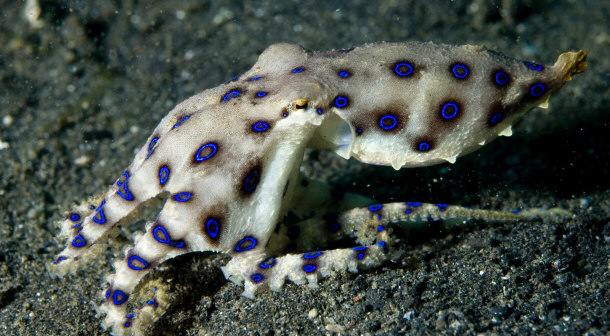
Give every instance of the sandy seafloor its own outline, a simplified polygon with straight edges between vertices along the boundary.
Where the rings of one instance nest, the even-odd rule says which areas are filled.
[[[338,274],[321,282],[318,291],[288,283],[282,293],[263,292],[254,300],[243,298],[239,287],[226,281],[218,268],[229,258],[209,253],[187,255],[164,263],[144,280],[167,283],[174,294],[166,315],[148,331],[148,335],[377,335],[428,334],[465,335],[543,334],[606,335],[610,332],[610,232],[609,219],[610,103],[610,1],[421,1],[233,1],[222,2],[104,1],[40,2],[41,16],[26,21],[23,1],[0,1],[0,335],[109,335],[101,328],[93,305],[101,302],[101,288],[120,245],[112,244],[75,274],[58,280],[46,268],[65,242],[55,242],[56,224],[70,205],[105,190],[122,172],[159,120],[177,103],[206,88],[213,87],[248,69],[266,46],[279,41],[294,42],[316,51],[343,48],[368,42],[414,40],[483,45],[512,56],[552,63],[561,51],[585,49],[589,52],[589,71],[577,77],[552,98],[547,113],[537,108],[527,115],[510,138],[502,138],[453,164],[397,171],[344,160],[331,153],[309,151],[302,170],[346,190],[368,194],[381,201],[430,201],[501,210],[558,206],[576,214],[571,220],[556,218],[490,227],[482,225],[455,232],[428,230],[399,240],[396,257],[381,267],[358,274]],[[158,210],[145,211],[117,240],[125,244]]]

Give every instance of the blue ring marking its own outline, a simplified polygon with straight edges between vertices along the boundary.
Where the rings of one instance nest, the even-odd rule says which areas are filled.
[[[96,208],[92,205],[91,204],[89,208],[92,210]]]
[[[52,262],[55,264],[57,264],[62,261],[67,259],[66,257],[62,256],[58,257],[55,261]]]
[[[121,179],[117,180],[117,185],[119,188],[117,192],[123,199],[128,200],[133,200],[133,196],[129,191],[127,183],[130,177],[128,172],[126,170],[123,174],[124,177],[125,175],[125,179],[121,184],[120,180]],[[125,193],[124,194],[122,189],[121,191],[121,186],[123,188]]]
[[[131,323],[130,322],[126,322],[124,325],[125,328],[129,328],[131,325]]]
[[[128,267],[132,269],[137,271],[139,270],[143,270],[147,268],[148,268],[149,264],[145,260],[140,257],[136,255],[132,255],[128,260]],[[142,264],[143,265],[137,266],[139,265],[133,265],[133,262],[134,260]]]
[[[405,212],[405,214],[409,214],[413,212],[412,211],[411,209],[406,209]]]
[[[287,111],[286,113],[285,111],[282,115],[282,117],[287,117],[288,115]]]
[[[236,81],[239,77],[239,75],[235,75],[235,76],[231,78],[231,81]]]
[[[358,246],[353,248],[352,249],[352,250],[357,251],[364,251],[368,248],[365,246]],[[356,254],[359,261],[360,260],[364,259],[365,255],[365,253],[364,252],[360,252]]]
[[[95,222],[99,224],[104,224],[106,221],[106,219],[104,215],[102,207],[104,206],[105,202],[105,200],[103,200],[101,204],[95,211],[97,212],[95,216],[91,219]],[[98,214],[100,218],[98,220],[97,218]]]
[[[368,207],[368,209],[369,211],[373,211],[372,212],[381,210],[383,206],[382,204],[375,204]]]
[[[179,120],[176,122],[172,128],[173,129],[174,129],[180,126],[187,120],[191,117],[187,115],[185,116],[184,116]]]
[[[349,101],[347,97],[343,96],[337,96],[335,99],[334,103],[337,108],[341,108],[346,107]]]
[[[260,282],[262,279],[262,275],[260,274],[253,274],[252,276],[251,274],[251,279],[256,283]]]
[[[496,114],[492,117],[491,122],[491,123],[495,125],[495,124],[499,123],[502,119],[502,115],[500,114]]]
[[[356,130],[357,135],[359,135],[363,133],[363,130],[360,128]]]
[[[412,206],[416,207],[421,206],[422,203],[420,202],[406,202],[407,207],[408,206]]]
[[[263,91],[260,91],[256,93],[256,96],[260,98],[261,98],[267,95],[267,92]]]
[[[224,101],[228,101],[239,96],[240,95],[240,91],[238,90],[233,90],[227,93],[226,93],[222,99]]]
[[[513,210],[515,211],[511,211],[511,213],[516,214],[518,214],[522,211],[520,210]]]
[[[241,252],[253,249],[257,244],[257,242],[254,238],[250,237],[245,237],[236,244],[235,251],[237,252]],[[241,246],[245,244],[247,245],[245,246]],[[250,243],[249,244],[249,245],[246,244]]]
[[[154,151],[154,150],[159,138],[158,137],[154,137],[150,142],[148,148],[148,153],[145,159],[147,159],[151,156]]]
[[[159,170],[159,183],[162,185],[164,185],[167,181],[169,177],[170,173],[169,168],[166,166],[162,166]]]
[[[381,232],[384,230],[384,226],[380,225],[377,227],[377,229],[380,233]]]
[[[187,192],[180,192],[182,193],[175,194],[173,198],[175,201],[180,202],[185,202],[189,201],[191,197],[191,193]]]
[[[127,300],[128,296],[128,295],[123,292],[119,290],[114,291],[113,300],[114,305],[118,306],[122,304]]]
[[[259,175],[260,173],[258,169],[254,169],[247,175],[244,181],[244,190],[248,192],[255,190],[258,184],[260,176]],[[248,185],[250,184],[250,179],[253,179],[252,185]]]
[[[84,222],[80,222],[78,223],[73,225],[72,228],[76,228],[82,225],[83,223]]]
[[[78,221],[80,219],[80,215],[75,213],[74,213],[70,215],[70,220],[74,222]]]
[[[509,78],[508,74],[502,71],[498,71],[495,76],[495,80],[497,84],[504,86],[505,85],[509,82]]]
[[[329,230],[331,233],[335,233],[339,231],[340,227],[341,226],[337,223],[335,222],[330,225]]]
[[[448,204],[437,204],[437,206],[441,212],[445,210],[448,206]]]
[[[128,314],[130,315],[126,315],[126,318],[130,319],[136,316],[134,315],[136,314]]]
[[[218,147],[215,143],[211,142],[201,146],[196,153],[194,158],[196,162],[201,162],[206,160],[210,158],[214,155],[216,154]],[[202,151],[207,148],[211,148],[211,152],[207,155],[202,157],[200,156]]]
[[[156,300],[152,299],[148,301],[147,304],[147,305],[151,305],[155,303],[155,301]]]
[[[408,76],[412,74],[413,72],[413,65],[407,62],[400,62],[395,65],[394,71],[397,75],[402,76]],[[402,67],[406,67],[409,69],[406,71],[402,71],[400,68]]]
[[[259,264],[259,267],[264,269],[273,267],[274,266],[276,262],[275,258],[271,257],[268,257]]]
[[[540,64],[535,63],[533,62],[525,61],[524,64],[530,69],[536,71],[540,71],[544,69],[544,66]]]
[[[428,151],[430,148],[429,142],[423,141],[419,143],[418,148],[421,151]]]
[[[386,130],[390,130],[394,128],[397,124],[397,118],[391,115],[385,115],[379,120],[380,127]],[[387,120],[390,119],[391,123],[392,124],[388,126],[384,125],[384,120]]]
[[[165,228],[159,225],[153,229],[152,234],[156,241],[157,240],[159,243],[164,244],[168,244],[172,241],[171,240],[168,233]],[[165,239],[163,239],[158,235],[158,231],[161,231]]]
[[[443,118],[448,119],[454,118],[458,113],[458,106],[456,103],[450,102],[443,105],[441,115],[442,113]],[[453,113],[451,114],[447,114],[447,108],[449,107],[453,107]]]
[[[105,293],[105,298],[108,299],[110,297],[111,291],[112,290],[108,289],[107,290]]]
[[[318,107],[317,112],[320,116],[321,115],[323,114],[323,109],[319,108]]]
[[[347,78],[351,75],[350,74],[348,71],[344,70],[343,70],[339,72],[338,71],[338,76],[342,77],[343,78]]]
[[[537,97],[541,95],[545,92],[545,87],[543,84],[539,83],[538,83],[534,85],[533,85],[530,90],[530,94],[534,97]]]
[[[206,229],[211,238],[214,239],[216,238],[219,232],[219,224],[217,220],[215,219],[209,219],[206,223]]]
[[[261,132],[266,131],[269,127],[268,123],[261,121],[259,121],[252,126],[252,129],[257,132]]]
[[[176,248],[180,248],[184,247],[184,242],[181,240],[173,240],[169,242],[169,245]]]
[[[467,67],[463,64],[456,64],[452,69],[453,74],[456,78],[461,79],[462,79],[468,76],[469,71]],[[463,75],[460,75],[457,71],[457,69],[461,69],[465,72],[464,73]]]
[[[303,255],[303,258],[306,259],[314,259],[318,257],[324,253],[320,251],[316,251],[318,252],[310,252]]]
[[[309,273],[313,272],[317,269],[316,265],[308,264],[303,267],[304,272]]]
[[[250,81],[256,81],[261,79],[263,77],[258,76],[260,77],[254,77],[250,78]]]
[[[75,237],[71,243],[74,247],[79,248],[85,245],[86,244],[86,240],[80,234],[76,236]]]
[[[292,73],[299,73],[303,71],[305,69],[302,67],[296,67],[298,68],[294,68],[292,71]]]

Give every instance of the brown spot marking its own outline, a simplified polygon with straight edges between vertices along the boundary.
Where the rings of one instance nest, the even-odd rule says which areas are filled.
[[[349,107],[351,102],[351,98],[347,94],[343,93],[339,93],[333,100],[333,106],[339,109],[344,109]]]
[[[338,77],[345,79],[349,78],[353,76],[354,72],[351,68],[341,68],[336,71]]]
[[[426,153],[432,151],[435,147],[435,142],[432,138],[428,137],[420,137],[413,139],[412,146],[412,147],[415,152],[422,153]]]
[[[244,89],[239,87],[235,87],[226,91],[222,96],[220,100],[220,103],[226,103],[230,101],[238,98],[247,93],[247,90]]]
[[[281,111],[280,116],[284,118],[289,116],[289,112],[287,108],[285,107],[283,107]]]
[[[390,64],[389,67],[390,73],[396,78],[402,79],[413,78],[420,78],[420,71],[424,68],[410,60],[406,59],[401,59],[403,60],[398,60]]]
[[[471,67],[467,64],[463,62],[454,62],[448,67],[448,71],[449,71],[451,77],[457,80],[466,80],[470,77]]]
[[[458,121],[462,116],[465,112],[464,107],[460,100],[451,98],[452,99],[447,99],[441,102],[438,106],[437,116],[437,120],[442,123],[448,124],[452,124]]]
[[[197,165],[207,163],[215,159],[219,154],[222,149],[222,145],[217,141],[206,141],[196,146],[191,155],[191,165]]]
[[[357,136],[359,136],[363,135],[364,131],[363,127],[362,127],[359,125],[355,124],[354,126],[355,130],[355,135]]]
[[[171,172],[172,170],[169,163],[168,164],[167,162],[160,165],[157,171],[157,175],[156,178],[159,182],[160,187],[162,188],[168,183],[171,176]]]
[[[265,120],[255,120],[247,123],[246,130],[245,128],[246,133],[254,134],[256,135],[263,136],[273,128],[274,123],[273,121]]]
[[[391,104],[382,108],[376,109],[369,113],[362,114],[355,116],[355,120],[353,122],[356,136],[360,136],[369,131],[370,130],[376,130],[383,133],[398,133],[405,128],[406,125],[409,118],[408,108],[404,105],[395,104]]]
[[[204,235],[207,239],[210,244],[214,246],[217,246],[221,236],[222,232],[223,220],[217,217],[213,216],[209,216],[204,219],[202,224],[203,228]]]
[[[552,89],[551,84],[545,81],[540,81],[536,80],[531,82],[527,84],[522,87],[523,93],[524,95],[522,99],[525,102],[532,102],[542,100],[550,93]]]
[[[505,106],[499,101],[491,104],[490,109],[489,107],[487,116],[486,120],[487,127],[494,127],[501,123],[515,111],[514,106],[511,105]]]
[[[381,131],[387,133],[397,133],[404,128],[405,122],[407,118],[403,115],[406,113],[399,113],[391,109],[375,112],[377,124],[377,128]]]
[[[259,160],[257,160],[245,165],[241,168],[241,172],[238,172],[237,176],[238,176],[236,185],[239,195],[243,198],[249,197],[255,192],[260,181],[263,173],[262,166]]]
[[[469,112],[464,102],[466,100],[454,96],[452,97],[439,97],[440,99],[431,101],[429,105],[430,111],[426,112],[426,121],[428,125],[427,131],[427,135],[433,137],[450,132],[454,127],[458,125],[460,119]]]
[[[490,83],[495,87],[502,90],[507,90],[510,85],[512,80],[511,76],[505,69],[501,68],[495,68],[490,74]]]

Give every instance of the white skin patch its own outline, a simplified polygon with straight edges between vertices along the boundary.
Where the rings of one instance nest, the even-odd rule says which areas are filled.
[[[511,125],[532,107],[542,104],[573,75],[586,69],[586,52],[564,52],[553,66],[548,67],[487,52],[483,47],[410,42],[371,44],[343,51],[312,53],[292,44],[273,44],[261,55],[253,68],[232,82],[205,91],[179,104],[162,120],[126,170],[95,205],[76,207],[61,224],[68,245],[53,262],[58,273],[75,270],[94,245],[101,243],[118,222],[148,200],[161,194],[169,195],[155,222],[147,224],[145,233],[135,237],[134,244],[116,264],[100,310],[106,314],[102,325],[117,335],[140,334],[142,328],[163,313],[153,293],[149,304],[135,312],[125,310],[131,294],[144,275],[166,259],[194,251],[218,251],[234,257],[222,270],[226,278],[245,287],[244,295],[252,298],[261,287],[279,291],[286,279],[316,287],[318,277],[328,276],[332,270],[356,271],[381,264],[391,252],[391,228],[443,219],[448,223],[461,223],[474,217],[491,221],[514,221],[540,213],[502,213],[442,204],[406,203],[375,204],[369,197],[347,194],[336,200],[326,185],[298,175],[305,147],[333,150],[343,157],[396,168],[424,166],[453,161],[501,135],[511,135]],[[352,238],[353,248],[332,249],[332,242]],[[289,226],[281,224],[288,211],[303,221]]]

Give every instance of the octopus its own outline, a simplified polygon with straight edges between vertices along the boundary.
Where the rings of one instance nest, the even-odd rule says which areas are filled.
[[[233,258],[221,269],[227,279],[245,288],[243,294],[250,298],[265,287],[278,292],[286,280],[315,287],[318,280],[336,271],[355,271],[379,266],[392,252],[392,229],[438,220],[461,221],[476,218],[488,221],[515,221],[529,214],[473,209],[455,205],[412,202],[377,204],[371,199],[355,194],[335,195],[326,184],[303,177],[300,168],[306,148],[332,150],[342,157],[395,168],[430,166],[444,162],[454,163],[457,157],[476,150],[497,137],[512,135],[512,125],[535,106],[546,107],[550,95],[587,68],[586,51],[562,53],[553,66],[513,59],[476,45],[455,46],[431,43],[408,42],[402,43],[376,43],[348,49],[313,53],[296,45],[281,43],[268,47],[249,71],[227,83],[200,93],[175,106],[162,120],[116,182],[101,197],[74,207],[61,223],[61,236],[68,244],[52,263],[56,273],[74,272],[86,257],[96,255],[92,247],[108,239],[109,234],[147,201],[164,197],[165,202],[155,221],[147,223],[145,233],[135,235],[134,244],[114,266],[99,310],[105,315],[102,325],[116,335],[136,335],[161,315],[164,308],[153,295],[146,306],[128,312],[127,303],[143,276],[166,260],[187,253],[201,251],[223,252]],[[351,239],[353,247],[332,248],[333,241]],[[287,214],[300,219],[295,225],[284,225]]]

